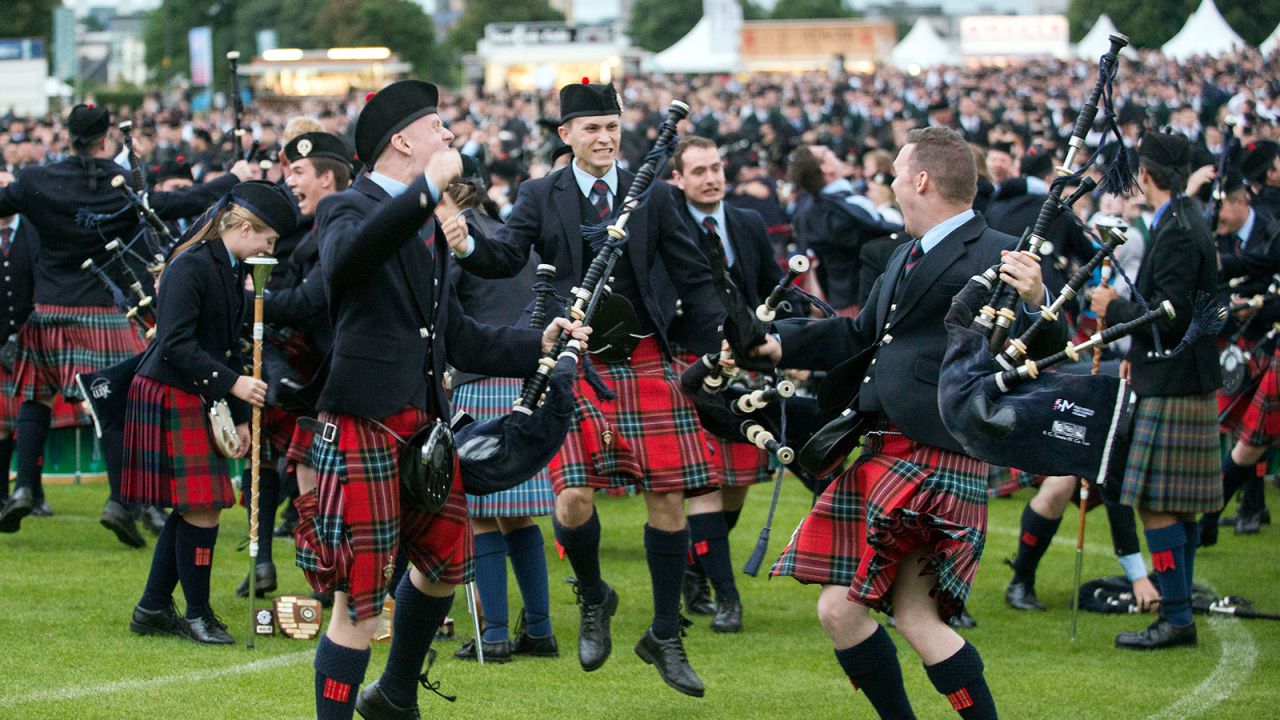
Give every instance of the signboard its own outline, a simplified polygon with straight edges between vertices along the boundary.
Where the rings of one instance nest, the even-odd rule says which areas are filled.
[[[59,7],[54,10],[53,17],[54,22],[53,35],[54,76],[63,80],[73,80],[77,75],[76,31],[75,10],[70,7]]]
[[[44,41],[36,38],[6,38],[0,40],[0,61],[25,60],[40,59],[44,58]]]
[[[572,44],[611,44],[620,40],[613,25],[576,26],[560,23],[492,23],[486,25],[484,39],[494,47],[523,47],[543,45]]]
[[[962,54],[973,56],[1016,56],[1039,55],[1066,56],[1069,49],[1068,21],[1063,15],[1041,15],[1037,16],[967,16],[960,19],[960,50]]]
[[[209,26],[191,28],[188,33],[188,41],[190,57],[191,85],[207,87],[212,85],[213,77],[212,32]]]
[[[828,59],[841,54],[847,61],[875,61],[886,60],[897,41],[896,28],[892,21],[821,20],[807,21],[750,21],[742,23],[740,55],[742,61]]]

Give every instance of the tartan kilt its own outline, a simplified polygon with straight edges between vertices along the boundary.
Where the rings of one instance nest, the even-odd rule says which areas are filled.
[[[772,570],[771,575],[789,575],[803,583],[850,586],[849,600],[891,614],[890,590],[904,556],[916,549],[925,548],[927,566],[919,569],[936,577],[935,595],[938,599],[944,621],[960,614],[972,586],[986,539],[987,464],[968,456],[919,443],[899,434],[867,436],[860,458],[828,487],[796,530]]]
[[[264,448],[269,447],[272,451],[271,456],[276,457],[284,455],[290,447],[298,415],[283,410],[274,406],[268,405],[263,408],[261,415],[262,420],[261,437]]]
[[[455,478],[449,498],[440,512],[434,515],[401,508],[397,461],[399,441],[366,419],[322,411],[318,419],[338,425],[335,443],[318,440],[313,444],[312,463],[317,472],[317,490],[298,498],[299,523],[295,530],[296,562],[315,591],[333,590],[348,593],[349,613],[353,623],[380,615],[394,569],[397,551],[403,550],[412,564],[431,581],[462,585],[473,576],[473,545],[460,471],[455,463]],[[407,408],[381,421],[402,437],[407,438],[430,421],[429,414],[414,408]]]
[[[202,397],[136,374],[129,389],[124,436],[124,460],[122,494],[126,500],[172,508],[179,512],[228,508],[236,503],[229,475],[229,463],[214,447]]]
[[[311,466],[311,452],[314,441],[314,433],[297,426],[296,421],[292,431],[288,447],[285,453],[286,459],[290,464]]]
[[[473,517],[525,517],[550,515],[555,509],[555,494],[552,489],[549,474],[545,468],[532,478],[511,489],[482,496],[467,494],[468,513]],[[479,421],[502,417],[509,413],[522,388],[523,380],[514,378],[485,378],[462,384],[452,390],[453,413],[466,412]]]
[[[51,428],[58,429],[88,425],[91,421],[78,402],[69,402],[59,396],[54,402],[52,410]],[[24,400],[16,396],[0,392],[0,432],[15,433],[19,411]],[[0,366],[0,388],[10,387],[12,374]]]
[[[702,491],[712,487],[713,477],[707,465],[701,427],[692,404],[680,388],[678,376],[654,337],[642,339],[628,362],[613,364],[592,360],[603,382],[619,396],[613,401],[599,400],[580,374],[575,389],[576,406],[565,443],[549,467],[553,487],[558,494],[564,487],[588,487],[602,489],[635,485],[648,492],[679,492]]]
[[[49,399],[58,394],[71,399],[81,399],[73,377],[78,373],[93,372],[133,357],[145,349],[145,343],[128,319],[116,307],[88,306],[62,306],[38,304],[18,333],[19,351],[13,375],[4,387],[4,392],[26,400]]]
[[[1215,393],[1199,395],[1138,398],[1134,434],[1127,459],[1120,499],[1121,504],[1140,509],[1172,513],[1194,513],[1218,511],[1223,505],[1221,475],[1221,452],[1218,435]]]
[[[718,487],[743,487],[770,481],[774,467],[769,453],[751,444],[727,440],[719,437],[704,429],[703,434],[708,466],[713,476],[713,484]],[[672,349],[675,354],[671,363],[677,374],[681,375],[691,364],[700,360],[698,356],[673,345]]]
[[[1247,402],[1241,399],[1219,426],[1222,432],[1234,436],[1238,434],[1238,439],[1248,445],[1258,447],[1273,445],[1280,437],[1280,347],[1257,372],[1262,373],[1260,382]],[[1218,391],[1217,396],[1219,413],[1225,410],[1235,398]]]

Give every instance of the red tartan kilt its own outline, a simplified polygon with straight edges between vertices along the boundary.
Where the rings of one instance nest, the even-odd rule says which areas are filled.
[[[1239,431],[1239,440],[1247,445],[1258,447],[1273,445],[1280,436],[1280,350],[1273,354],[1260,383],[1247,404],[1242,400],[1233,411],[1233,416],[1239,415],[1239,423],[1228,432]],[[1223,408],[1221,395],[1219,395],[1220,413]],[[1231,422],[1230,416],[1223,426]],[[1241,413],[1241,406],[1245,406]]]
[[[213,445],[203,400],[199,396],[137,374],[130,385],[126,416],[122,494],[126,500],[172,508],[179,511],[223,509],[235,505],[227,459],[221,456]]]
[[[268,445],[279,454],[284,454],[288,449],[291,442],[298,415],[293,413],[287,412],[276,407],[268,405],[262,410],[262,422],[261,439],[264,445]]]
[[[708,463],[716,485],[723,487],[742,487],[769,481],[771,476],[770,457],[767,452],[749,444],[724,440],[704,430],[704,436],[708,451]]]
[[[338,425],[336,443],[317,442],[313,456],[319,481],[315,491],[298,497],[299,522],[295,532],[297,563],[316,591],[336,590],[348,593],[350,618],[356,622],[379,615],[388,591],[397,551],[403,548],[408,560],[431,581],[458,585],[469,581],[472,575],[473,544],[460,470],[456,463],[453,488],[443,510],[433,515],[401,507],[396,462],[399,446],[394,438],[367,420],[323,411],[318,419]],[[428,413],[410,407],[381,421],[405,439],[430,421]]]
[[[80,399],[73,377],[78,373],[93,372],[130,358],[145,349],[146,345],[129,321],[116,308],[90,306],[72,307],[38,304],[19,332],[19,355],[13,375],[6,386],[6,392],[24,399],[48,399],[60,393],[63,397]]]
[[[580,374],[575,390],[576,406],[570,429],[561,450],[549,465],[553,488],[558,495],[566,487],[588,487],[600,489],[638,484],[649,492],[703,492],[713,484],[701,428],[693,405],[680,388],[679,378],[654,337],[642,340],[627,363],[611,364],[595,361],[594,365],[605,384],[619,396],[613,401],[599,400]]]
[[[314,433],[297,426],[295,422],[285,456],[288,462],[294,464],[301,464],[310,466],[311,462],[310,458],[312,445],[314,440]]]

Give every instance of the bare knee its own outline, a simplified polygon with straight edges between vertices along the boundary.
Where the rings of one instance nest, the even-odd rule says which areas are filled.
[[[496,518],[496,523],[498,528],[504,535],[528,527],[536,525],[532,517],[528,516],[522,516],[518,517],[500,517]]]
[[[420,592],[427,596],[439,598],[452,597],[456,586],[450,583],[439,582],[431,581],[415,567],[411,567],[409,573],[409,578],[414,587]]]
[[[723,510],[723,497],[721,491],[715,491],[688,498],[687,503],[687,515],[694,515],[717,512]]]
[[[565,488],[556,498],[556,517],[560,524],[566,527],[573,528],[579,527],[587,522],[591,517],[594,511],[594,491],[590,488]]]
[[[315,469],[299,462],[295,467],[295,475],[297,482],[300,495],[305,495],[315,490],[317,486],[317,477]]]
[[[686,526],[683,495],[678,492],[668,493],[644,492],[648,513],[648,524],[655,529],[666,532],[678,532]]]
[[[470,520],[474,534],[478,535],[480,534],[498,531],[500,528],[499,522],[494,518],[476,517],[472,516]]]
[[[219,523],[220,510],[194,510],[180,513],[184,521],[193,526],[207,529],[217,527]]]
[[[367,649],[370,645],[377,628],[379,618],[376,616],[358,621],[353,621],[348,612],[349,595],[337,591],[334,595],[334,605],[326,635],[332,642],[342,646],[358,650]]]
[[[874,633],[879,625],[870,617],[866,608],[848,599],[848,588],[843,586],[825,586],[820,594],[817,607],[819,622],[836,647],[845,648],[858,644]]]
[[[1073,476],[1049,476],[1044,479],[1037,494],[1030,503],[1032,508],[1037,514],[1050,519],[1056,519],[1062,517],[1076,489],[1079,485],[1079,480]]]

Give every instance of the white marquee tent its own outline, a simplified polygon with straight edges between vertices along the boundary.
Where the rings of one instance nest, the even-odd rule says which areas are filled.
[[[1097,60],[1110,49],[1109,35],[1119,33],[1111,18],[1103,12],[1097,19],[1087,34],[1080,41],[1075,47],[1076,56],[1082,59]],[[1136,57],[1132,46],[1128,46],[1120,53],[1128,57]]]
[[[703,0],[703,16],[686,35],[670,47],[654,55],[650,64],[651,69],[658,72],[707,73],[721,73],[735,70],[739,62],[739,48],[743,18],[741,6],[737,0]]]
[[[1214,56],[1229,52],[1234,48],[1245,47],[1246,43],[1240,37],[1225,21],[1213,0],[1202,0],[1201,4],[1178,33],[1161,47],[1164,56],[1180,61],[1195,56]]]
[[[931,23],[926,18],[919,18],[908,33],[892,50],[891,57],[892,64],[901,69],[915,67],[923,69],[940,65],[952,65],[957,64],[959,57],[957,49],[939,35]]]
[[[1280,25],[1278,25],[1274,31],[1266,38],[1260,46],[1260,50],[1264,56],[1268,56],[1280,46]]]

